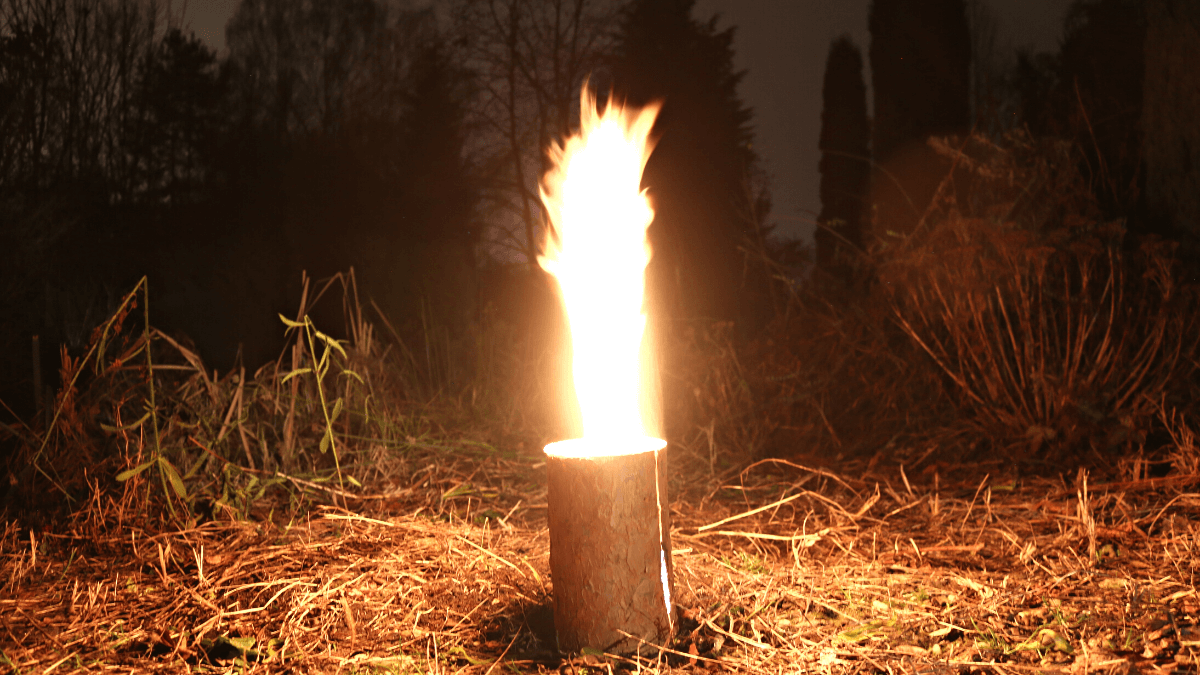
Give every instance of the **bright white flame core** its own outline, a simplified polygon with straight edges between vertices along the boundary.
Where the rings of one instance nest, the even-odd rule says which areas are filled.
[[[666,446],[666,441],[648,436],[640,436],[631,438],[619,439],[611,437],[584,438],[564,440],[548,444],[545,448],[546,454],[556,457],[577,459],[634,455],[663,450]]]
[[[551,148],[553,167],[546,175],[541,192],[552,226],[538,263],[558,280],[570,327],[573,355],[572,372],[582,418],[583,438],[601,454],[616,454],[630,439],[653,434],[646,410],[650,397],[643,389],[642,343],[646,322],[644,311],[645,269],[652,255],[645,235],[654,213],[640,186],[642,171],[653,145],[648,139],[659,106],[633,109],[610,103],[602,115],[597,110],[595,96],[585,88],[581,99],[581,130],[560,147]]]

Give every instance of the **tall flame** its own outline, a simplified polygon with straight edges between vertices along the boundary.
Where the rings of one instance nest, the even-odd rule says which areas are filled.
[[[550,148],[553,165],[544,178],[541,194],[552,224],[538,263],[558,280],[570,327],[574,384],[582,418],[583,445],[573,441],[570,454],[600,455],[627,454],[661,447],[661,442],[647,437],[657,432],[653,397],[644,384],[651,381],[643,345],[646,322],[644,307],[645,269],[652,254],[645,234],[655,214],[640,186],[642,172],[653,146],[649,135],[659,109],[657,103],[638,110],[610,102],[601,114],[594,94],[585,87],[581,95],[581,130],[562,145]]]

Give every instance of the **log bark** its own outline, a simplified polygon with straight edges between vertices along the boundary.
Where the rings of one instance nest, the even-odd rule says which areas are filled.
[[[617,654],[646,653],[643,642],[664,645],[672,636],[676,621],[672,597],[674,576],[670,542],[670,513],[666,490],[667,482],[665,449],[621,455],[595,457],[554,456],[552,449],[562,443],[547,447],[550,556],[557,638],[560,651],[573,654],[588,649]]]

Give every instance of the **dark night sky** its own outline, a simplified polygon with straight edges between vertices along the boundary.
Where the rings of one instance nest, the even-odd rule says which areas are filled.
[[[699,19],[721,14],[720,26],[737,25],[737,66],[748,72],[741,86],[742,97],[756,112],[757,149],[771,178],[774,207],[773,218],[782,234],[811,237],[813,215],[820,210],[817,142],[820,129],[821,89],[825,56],[831,40],[848,31],[866,55],[869,42],[867,27],[868,0],[697,0],[695,13]],[[1063,15],[1071,0],[984,0],[997,18],[999,48],[1031,47],[1038,51],[1056,48]],[[220,51],[224,45],[224,24],[237,6],[238,0],[188,0],[183,22]]]

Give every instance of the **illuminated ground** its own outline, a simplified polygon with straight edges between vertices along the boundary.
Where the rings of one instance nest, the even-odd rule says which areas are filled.
[[[0,542],[0,649],[13,672],[432,672],[436,673],[666,671],[947,673],[952,672],[1196,672],[1200,641],[1195,577],[1200,566],[1200,496],[1195,475],[1088,485],[1044,479],[981,478],[937,464],[910,467],[907,474],[857,466],[841,475],[794,463],[766,462],[723,476],[707,476],[683,455],[673,508],[677,593],[684,626],[669,651],[638,659],[560,658],[553,649],[543,471],[536,454],[478,451],[468,454],[443,446],[410,455],[411,477],[346,501],[335,491],[294,484],[311,495],[306,517],[289,522],[259,508],[244,519],[227,510],[185,531],[147,533],[121,501],[91,506],[58,533],[28,535],[11,523]],[[728,519],[761,506],[771,507],[745,517]]]

